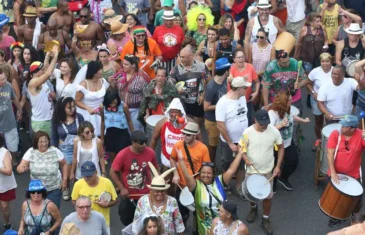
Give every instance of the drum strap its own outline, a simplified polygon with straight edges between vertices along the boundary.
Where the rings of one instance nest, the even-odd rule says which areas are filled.
[[[194,176],[195,174],[194,166],[193,164],[190,153],[184,140],[184,147],[187,157],[187,158],[189,162],[189,164],[193,173]]]
[[[260,28],[264,28],[260,19],[259,16],[257,16],[259,24],[260,24]],[[267,32],[266,34],[267,36],[267,40],[270,44],[271,43],[268,37],[269,36]]]

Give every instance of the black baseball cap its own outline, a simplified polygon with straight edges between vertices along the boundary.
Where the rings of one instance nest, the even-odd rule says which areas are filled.
[[[232,215],[233,220],[238,220],[239,218],[237,214],[237,205],[232,201],[224,200],[226,201],[223,201],[222,205],[225,210]]]
[[[261,109],[255,113],[255,118],[258,123],[263,126],[266,125],[270,124],[270,119],[268,113],[265,109]]]
[[[137,141],[144,142],[146,143],[147,141],[147,137],[145,133],[139,130],[137,130],[131,133],[131,141],[135,141],[133,142]]]

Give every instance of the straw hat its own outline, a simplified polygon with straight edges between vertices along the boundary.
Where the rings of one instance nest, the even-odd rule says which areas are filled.
[[[62,228],[60,232],[60,235],[81,235],[81,233],[79,229],[78,229],[74,223],[65,223]]]
[[[174,12],[172,12],[174,11],[164,10],[162,18],[166,20],[172,20],[176,18],[174,15]]]
[[[118,21],[122,20],[123,16],[121,15],[116,15],[115,11],[112,9],[107,9],[104,13],[104,18],[103,23],[108,24],[112,24],[110,23],[114,21]]]
[[[24,12],[23,16],[28,17],[37,17],[37,11],[35,7],[29,6],[26,8],[25,14]]]
[[[58,52],[60,52],[61,51],[61,47],[59,42],[55,40],[51,40],[53,41],[49,41],[45,43],[45,47],[44,52],[48,52],[52,50],[55,45],[58,47]]]
[[[129,25],[127,24],[123,24],[119,21],[115,21],[111,22],[111,31],[113,35],[121,34],[127,31]]]
[[[148,162],[148,164],[154,176],[154,177],[152,180],[151,185],[147,185],[147,186],[149,189],[161,191],[166,190],[170,187],[170,184],[166,184],[166,182],[164,178],[170,173],[175,170],[175,167],[170,169],[169,169],[160,175],[158,175],[158,173],[156,169],[152,163],[150,162]]]
[[[181,132],[187,134],[194,135],[198,135],[200,133],[198,124],[191,122],[187,122],[187,123],[184,128]]]
[[[351,23],[349,28],[345,29],[344,31],[349,34],[358,35],[364,34],[363,33],[362,27],[361,29],[358,23]]]
[[[259,8],[270,8],[271,7],[271,3],[270,5],[268,0],[259,0],[259,1],[256,7]]]

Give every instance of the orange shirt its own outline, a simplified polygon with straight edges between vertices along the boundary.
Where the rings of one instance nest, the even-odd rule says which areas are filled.
[[[195,142],[197,143],[193,146],[187,146],[188,149],[193,163],[194,171],[196,173],[199,171],[202,166],[203,161],[204,162],[211,162],[208,149],[202,142],[198,141]],[[171,153],[170,158],[171,158],[177,162],[178,160],[176,149],[177,149],[181,150],[184,158],[184,162],[190,174],[193,175],[193,172],[190,166],[190,164],[187,158],[183,143],[184,143],[184,140],[179,140],[174,146]],[[180,184],[181,188],[186,186],[186,182],[182,172],[181,168],[177,167],[178,173],[180,177]]]
[[[141,68],[144,63],[148,60],[147,66],[146,64],[143,69],[149,76],[151,80],[155,78],[155,73],[153,68],[149,68],[154,61],[156,56],[161,56],[162,53],[156,42],[156,41],[151,38],[147,38],[150,52],[150,55],[146,55],[144,50],[144,46],[141,46],[137,47],[137,53],[135,54],[139,59],[139,68]],[[134,49],[134,43],[130,39],[125,45],[120,56],[120,59],[123,60],[126,55],[133,55]]]
[[[246,81],[252,83],[258,79],[258,76],[254,68],[251,64],[247,63],[245,63],[245,67],[243,71],[239,71],[235,64],[232,65],[230,69],[230,73],[232,77],[242,77],[246,78]],[[248,87],[245,94],[246,100],[247,101],[249,101],[252,93],[252,87]],[[227,89],[230,90],[230,84],[228,83]]]

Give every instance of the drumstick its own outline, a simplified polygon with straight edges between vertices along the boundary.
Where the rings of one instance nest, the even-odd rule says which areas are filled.
[[[177,184],[177,185],[181,191],[183,190],[181,186],[179,185],[181,184]]]
[[[256,170],[258,174],[261,174],[253,164],[251,166]]]
[[[300,69],[302,66],[302,62],[301,59],[298,63],[298,70],[297,75],[296,82],[298,82]]]
[[[129,197],[143,196],[147,194],[130,194]]]
[[[275,176],[274,174],[273,176],[266,181],[264,185],[268,184]]]
[[[362,118],[362,128],[364,131],[364,118]]]

